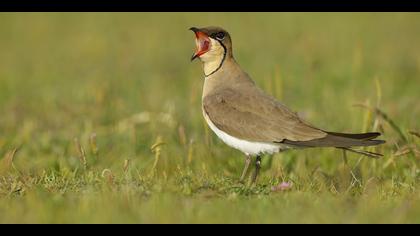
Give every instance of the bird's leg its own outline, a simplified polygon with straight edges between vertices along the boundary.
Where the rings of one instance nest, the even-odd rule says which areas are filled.
[[[258,177],[259,172],[261,167],[261,157],[259,154],[256,158],[255,166],[255,170],[252,177],[252,181],[251,184],[253,185],[255,184]]]
[[[252,158],[250,154],[249,156],[247,153],[246,157],[245,164],[242,174],[240,178],[240,182],[243,183],[248,171]]]

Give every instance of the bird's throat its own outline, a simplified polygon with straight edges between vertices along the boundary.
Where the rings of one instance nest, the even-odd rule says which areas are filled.
[[[207,62],[203,62],[203,68],[205,76],[207,77],[215,73],[221,67],[223,62],[222,63],[223,58],[218,59],[220,60],[215,60]]]
[[[205,76],[206,77],[208,77],[213,74],[217,72],[223,65],[226,59],[227,54],[227,50],[225,46],[220,42],[216,43],[213,39],[212,41],[213,49],[202,56],[199,58],[202,60],[203,64],[203,68]]]

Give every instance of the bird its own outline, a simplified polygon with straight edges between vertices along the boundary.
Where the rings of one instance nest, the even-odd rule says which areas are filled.
[[[210,26],[201,28],[193,27],[189,28],[195,35],[196,49],[191,58],[191,62],[198,58],[202,63],[204,74],[204,84],[202,94],[202,111],[205,121],[213,132],[227,145],[240,151],[245,154],[245,165],[239,180],[243,182],[248,174],[248,170],[253,158],[255,157],[255,169],[250,179],[252,184],[256,183],[261,167],[261,157],[292,149],[323,147],[337,148],[375,158],[381,157],[382,154],[355,149],[352,147],[373,146],[382,144],[386,141],[375,139],[382,133],[374,132],[353,134],[349,133],[330,132],[316,127],[304,120],[300,116],[274,97],[266,93],[258,87],[252,78],[242,69],[233,56],[232,40],[230,34],[222,28],[217,26]]]

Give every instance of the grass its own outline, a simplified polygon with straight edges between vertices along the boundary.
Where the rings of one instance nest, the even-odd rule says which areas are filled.
[[[420,83],[420,14],[413,13],[133,13],[0,13],[0,223],[420,223],[419,161],[420,99],[418,91]],[[241,153],[226,146],[208,129],[201,115],[201,92],[203,80],[200,65],[188,62],[195,44],[189,26],[221,25],[232,33],[235,57],[263,89],[280,99],[312,123],[324,129],[345,132],[382,131],[387,144],[368,150],[382,152],[385,156],[377,161],[348,152],[346,162],[340,150],[318,149],[291,151],[263,158],[261,177],[257,186],[251,187],[237,183],[245,160]],[[272,191],[280,182],[291,182],[293,187],[286,191]]]

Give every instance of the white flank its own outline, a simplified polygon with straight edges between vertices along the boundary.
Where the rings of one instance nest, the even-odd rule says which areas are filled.
[[[239,139],[232,136],[228,134],[217,128],[209,118],[205,112],[203,112],[206,121],[209,126],[216,135],[228,145],[243,152],[247,155],[255,155],[267,153],[265,154],[271,154],[276,153],[289,148],[286,145],[270,143],[260,142],[253,142]]]

